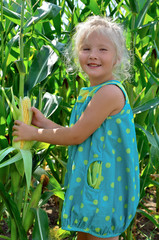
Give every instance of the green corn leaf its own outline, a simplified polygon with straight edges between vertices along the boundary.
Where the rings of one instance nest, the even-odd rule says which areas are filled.
[[[149,179],[150,184],[152,184],[158,188],[159,188],[159,182],[155,181],[150,178]]]
[[[81,0],[81,2],[83,2],[94,14],[99,15],[101,14],[100,9],[98,5],[96,0],[90,0],[92,1],[88,0]]]
[[[66,0],[67,3],[72,12],[73,12],[74,8],[74,5],[72,1],[70,0]]]
[[[40,204],[38,206],[40,207],[47,203],[49,199],[53,196],[53,192],[48,191],[50,192],[46,191],[41,195]]]
[[[158,150],[159,148],[159,135],[157,133],[155,126],[153,126],[154,134],[154,136],[158,145]]]
[[[10,20],[16,24],[20,25],[20,23],[21,15],[3,6],[3,14]],[[0,8],[1,10],[1,6]]]
[[[0,31],[3,32],[4,32],[4,30],[2,22],[0,22]]]
[[[12,147],[8,147],[0,151],[0,162],[11,152],[15,150],[16,149]]]
[[[14,112],[13,107],[6,93],[4,88],[2,86],[1,88],[2,92],[5,98],[7,103],[10,108],[12,113]]]
[[[157,55],[158,60],[159,58],[159,47],[158,47],[156,42],[154,38],[153,42]],[[157,22],[156,23],[157,25]],[[156,33],[156,35],[157,35],[157,34]]]
[[[154,173],[155,169],[153,167],[151,163],[151,161],[148,162],[148,163],[141,173],[140,180],[140,190],[141,188],[140,193],[141,199],[142,199],[144,195],[145,197],[145,192],[144,192],[146,187],[150,185],[150,183],[149,178],[150,174]]]
[[[58,107],[62,99],[61,97],[54,95],[53,95],[48,92],[46,92],[43,97],[43,101],[42,99],[44,106],[42,110],[42,112],[46,117],[50,117],[55,111]]]
[[[20,160],[22,161],[19,161],[15,162],[16,167],[20,175],[23,177],[24,173],[24,166],[23,159]]]
[[[23,159],[24,166],[24,170],[26,178],[27,185],[28,191],[30,187],[30,186],[32,171],[32,155],[30,150],[26,150],[20,149],[21,154]]]
[[[61,190],[61,186],[59,182],[53,177],[51,177],[49,181],[49,185],[51,185],[52,189],[59,190]]]
[[[146,130],[140,125],[136,123],[135,126],[136,127],[142,130],[145,134],[149,142],[156,148],[158,147],[155,137],[148,131]]]
[[[9,59],[9,55],[11,51],[11,50],[15,44],[17,44],[19,39],[19,35],[18,34],[16,35],[12,38],[10,40],[6,45],[5,52],[5,58],[2,66],[3,70],[4,72],[5,70],[5,69],[8,64]]]
[[[18,117],[20,113],[20,112],[16,105],[14,98],[14,96],[12,88],[11,87],[12,102],[12,104],[10,101],[6,93],[4,88],[2,86],[1,88],[2,92],[4,95],[7,103],[10,108],[11,111],[13,115],[14,120],[18,119]]]
[[[54,26],[56,30],[58,36],[61,36],[61,19],[62,21],[61,17],[60,12],[54,19],[53,17]]]
[[[158,76],[154,75],[154,74],[150,69],[150,67],[146,64],[136,55],[135,56],[137,59],[144,67],[148,72],[157,85],[159,85],[159,81]]]
[[[36,181],[40,181],[40,179],[43,174],[48,175],[47,171],[41,167],[39,165],[33,172],[33,176],[38,180]]]
[[[51,73],[53,65],[55,64],[58,59],[57,55],[56,54],[52,49],[50,46],[43,46],[40,51],[37,55],[32,64],[30,69],[29,74],[27,81],[28,86],[28,90],[30,90],[45,79]]]
[[[8,147],[8,142],[7,138],[2,135],[0,135],[0,148],[4,149]]]
[[[150,109],[152,109],[158,106],[159,104],[159,97],[157,97],[153,99],[148,101],[144,104],[133,109],[133,113],[136,114],[138,114],[142,112],[146,111]]]
[[[154,126],[153,125],[154,133],[154,139],[156,140],[157,146],[157,147],[152,145],[150,149],[150,152],[151,160],[156,170],[158,170],[159,168],[159,137]]]
[[[51,196],[55,195],[56,196],[63,200],[64,200],[64,192],[62,189],[60,190],[53,189],[52,191],[50,186],[52,185],[48,186],[50,185],[46,186],[48,187],[49,191],[45,191],[41,196],[39,207],[40,207],[47,203]]]
[[[153,217],[153,216],[146,212],[140,209],[137,209],[137,212],[143,215],[147,218],[158,228],[159,228],[159,224],[158,223]]]
[[[19,108],[17,108],[14,96],[12,87],[11,89],[12,101],[12,109],[11,109],[13,116],[14,120],[17,120],[18,119],[21,112],[20,112]]]
[[[155,84],[156,82],[158,86],[159,85],[159,81],[158,76],[157,78],[154,74],[146,64],[142,63],[147,71],[148,71],[150,75],[155,82]]]
[[[131,11],[136,14],[139,12],[139,8],[138,1],[136,0],[131,0],[129,1],[130,5]]]
[[[25,75],[26,71],[24,63],[22,60],[19,60],[15,61],[17,68],[20,74]]]
[[[3,135],[1,136],[5,135],[6,127],[6,120],[4,116],[2,115],[0,115],[0,135]],[[3,145],[5,146],[1,145],[2,140],[0,136],[0,149],[2,149],[8,146],[8,144]]]
[[[22,220],[21,222],[20,214],[18,210],[17,206],[13,200],[12,201],[11,197],[5,189],[3,184],[1,182],[0,185],[0,195],[4,201],[8,211],[12,219],[13,218],[15,221],[16,225],[18,229],[19,234],[19,238],[22,240],[27,240],[27,236],[25,231],[22,225]]]
[[[56,161],[58,161],[61,165],[62,166],[66,169],[67,165],[68,164],[56,156],[52,153],[52,155]],[[48,162],[48,164],[49,164],[49,163]],[[50,163],[50,165],[51,165],[51,164]]]
[[[11,240],[11,238],[1,235],[0,236],[0,240],[1,238],[7,240]]]
[[[57,55],[58,55],[60,54],[58,53],[63,54],[63,51],[65,47],[65,44],[55,40],[53,41],[52,41],[43,34],[39,32],[39,31],[35,29],[36,36],[37,36],[45,41],[45,43],[49,45],[54,50]]]
[[[36,239],[44,240],[48,239],[49,229],[48,217],[46,212],[40,208],[36,208],[38,209],[33,209],[35,213],[35,223],[33,231],[33,240],[38,240]]]
[[[10,174],[10,166],[5,166],[7,167],[0,168],[0,182],[4,184],[6,184],[6,183],[8,180],[8,178]]]
[[[53,231],[55,235],[55,239],[71,239],[72,237],[71,236],[71,232],[66,230],[64,230],[61,228],[57,229],[54,230],[53,228]]]
[[[65,195],[64,192],[65,191],[60,190],[62,191],[58,190],[52,190],[53,195],[58,197],[63,200],[64,200]]]
[[[19,152],[11,158],[8,158],[10,159],[0,164],[0,168],[7,166],[18,161],[22,159],[22,156],[20,152]]]
[[[59,13],[61,9],[62,8],[54,4],[47,2],[43,1],[41,7],[37,8],[34,14],[35,15],[31,17],[27,22],[24,27],[25,28],[32,26],[34,24],[35,24],[41,20],[45,19],[47,18],[52,19],[57,16],[58,12]]]
[[[150,149],[150,152],[151,160],[153,164],[153,165],[157,171],[159,168],[159,147],[155,147],[152,145]]]
[[[141,26],[145,16],[148,10],[149,6],[151,2],[151,0],[147,0],[143,8],[140,12],[136,22],[136,26],[134,27],[139,28]],[[131,1],[134,2],[134,0]]]
[[[9,146],[5,148],[1,150],[0,151],[0,156],[9,148],[11,147]],[[1,161],[3,158],[0,160]]]

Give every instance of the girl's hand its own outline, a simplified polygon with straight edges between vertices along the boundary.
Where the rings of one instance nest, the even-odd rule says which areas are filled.
[[[50,120],[45,117],[37,108],[33,107],[31,109],[32,113],[33,111],[32,121],[32,125],[37,126],[38,128],[51,129],[56,128],[60,128],[63,127]]]
[[[25,141],[29,141],[33,140],[33,137],[36,130],[36,128],[32,126],[30,126],[18,120],[17,119],[14,123],[12,136],[17,136],[17,138],[14,138],[14,140],[15,142],[24,140]]]
[[[46,124],[48,120],[37,108],[33,107],[31,107],[31,111],[33,112],[32,121],[32,125],[42,128],[46,128],[44,127],[48,124]]]

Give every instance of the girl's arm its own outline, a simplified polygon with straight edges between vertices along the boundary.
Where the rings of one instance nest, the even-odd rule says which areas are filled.
[[[33,114],[32,119],[32,125],[36,126],[40,128],[44,128],[47,129],[61,127],[61,126],[50,120],[45,117],[37,108],[33,107],[32,106],[31,110]]]
[[[52,144],[63,145],[76,145],[81,143],[87,139],[103,122],[108,116],[116,114],[121,111],[125,103],[125,99],[123,93],[117,86],[113,85],[108,85],[102,87],[94,96],[88,105],[86,109],[74,126],[70,127],[64,127],[57,125],[50,125],[50,129],[42,128],[36,128],[32,126],[29,126],[19,121],[15,121],[15,125],[13,127],[14,133],[13,131],[13,136],[17,136],[16,141],[25,140],[32,141],[30,140],[45,142]]]

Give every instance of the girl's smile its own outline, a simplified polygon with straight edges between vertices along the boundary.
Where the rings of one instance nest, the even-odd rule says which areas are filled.
[[[101,65],[102,64],[92,63],[91,63],[86,64],[90,67],[100,67]]]
[[[79,61],[82,68],[84,72],[88,75],[91,85],[96,85],[112,79],[113,79],[113,68],[116,62],[116,53],[115,48],[113,44],[108,37],[107,37],[102,34],[96,32],[92,32],[88,37],[87,39],[83,41],[80,47],[79,54]]]

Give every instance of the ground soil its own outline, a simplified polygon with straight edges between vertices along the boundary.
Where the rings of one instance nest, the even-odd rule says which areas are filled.
[[[155,225],[147,218],[141,214],[137,212],[133,231],[133,240],[159,240],[159,229],[155,227]],[[54,229],[58,228],[59,207],[59,203],[57,197],[53,197],[49,199],[48,203],[43,206],[43,209],[45,209],[48,215],[50,229]],[[156,200],[155,198],[156,194],[155,189],[147,189],[147,194],[144,199],[142,203],[147,208],[148,208],[152,215],[158,215],[156,212]],[[0,235],[8,236],[9,238],[10,234],[8,231],[8,227],[5,221],[4,220],[0,222]],[[31,233],[28,237],[29,240],[32,240]],[[0,240],[5,240],[4,238],[0,238]],[[72,239],[70,238],[65,238],[65,240],[68,239]],[[144,208],[142,210],[147,211]],[[52,240],[56,240],[55,238]]]

